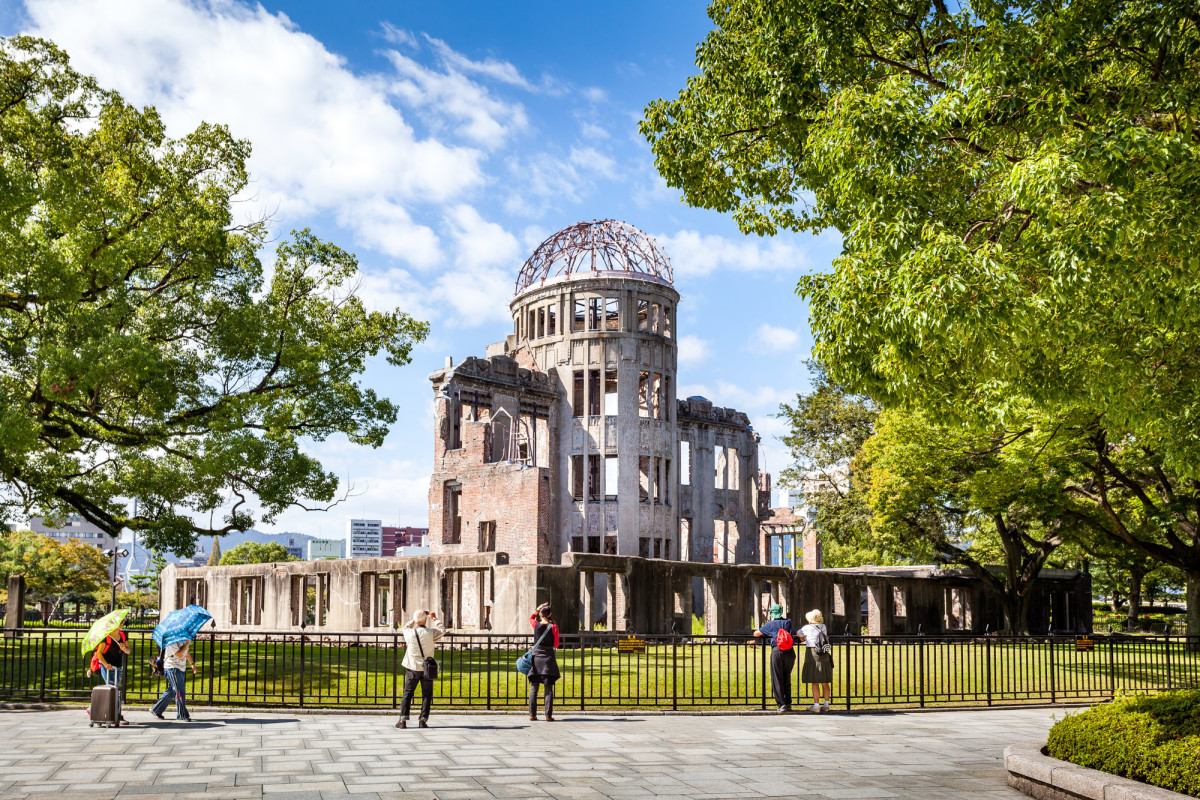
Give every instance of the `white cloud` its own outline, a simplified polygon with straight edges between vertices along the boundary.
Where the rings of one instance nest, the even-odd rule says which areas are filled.
[[[249,164],[253,182],[247,190],[252,217],[270,215],[284,227],[298,218],[329,212],[360,236],[360,243],[424,267],[437,262],[437,234],[410,219],[417,207],[458,201],[485,182],[480,145],[492,146],[525,123],[522,107],[493,99],[483,87],[452,71],[437,73],[397,58],[398,77],[355,74],[318,40],[300,30],[284,15],[226,0],[121,0],[29,0],[26,10],[31,33],[50,38],[69,52],[77,69],[96,75],[135,104],[156,106],[173,136],[181,136],[203,120],[227,124],[236,136],[250,139],[256,148]],[[391,99],[397,84],[408,84],[408,97],[432,129],[468,139],[468,145],[417,134]],[[407,32],[385,29],[385,36],[400,44],[415,41]]]
[[[507,166],[513,177],[513,190],[503,204],[510,213],[538,217],[550,208],[561,209],[564,202],[575,203],[593,190],[598,180],[615,178],[616,163],[611,158],[593,148],[571,148],[565,159],[545,152],[524,159],[516,157],[508,159]]]
[[[591,122],[585,121],[580,121],[580,133],[585,138],[601,140],[610,138],[610,135],[606,129],[601,126]]]
[[[529,90],[534,88],[520,73],[518,69],[510,62],[489,58],[482,61],[474,61],[449,47],[444,41],[426,35],[425,39],[429,42],[444,64],[462,73],[474,73]]]
[[[692,230],[683,230],[671,235],[655,235],[656,240],[669,254],[676,277],[702,277],[719,269],[757,271],[792,271],[797,274],[810,263],[804,249],[794,241],[779,237],[768,239],[753,239],[748,237],[732,240],[716,234],[705,234]]]
[[[521,246],[516,237],[497,224],[484,220],[475,209],[467,205],[459,205],[448,212],[446,220],[457,248],[457,263],[463,267],[470,268],[492,266],[507,266],[516,274],[513,265],[520,257]]]
[[[710,353],[710,342],[693,335],[685,335],[678,340],[678,358],[681,365],[693,366],[701,363],[707,359]]]
[[[681,397],[699,395],[707,398],[717,406],[730,407],[748,414],[766,411],[773,413],[781,403],[794,399],[796,392],[771,386],[762,386],[751,388],[720,379],[715,385],[703,384],[681,385],[677,393]]]
[[[800,340],[800,334],[794,330],[768,324],[763,324],[756,330],[757,342],[769,350],[780,352],[788,351],[795,347]]]
[[[602,103],[607,101],[608,97],[607,91],[598,87],[586,87],[579,92],[583,98],[592,103]]]
[[[528,122],[522,105],[507,103],[492,97],[486,88],[455,69],[453,64],[446,73],[434,70],[393,49],[386,54],[398,75],[389,85],[389,91],[411,107],[436,131],[454,123],[455,133],[489,148],[499,147],[511,133],[526,128]]]

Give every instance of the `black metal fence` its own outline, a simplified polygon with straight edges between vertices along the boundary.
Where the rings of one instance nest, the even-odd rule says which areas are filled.
[[[1200,640],[1181,637],[891,637],[838,637],[834,643],[834,704],[837,708],[958,706],[1099,701],[1121,692],[1200,688]],[[403,680],[403,637],[398,633],[203,633],[192,648],[199,674],[188,676],[188,695],[196,705],[337,708],[394,708],[399,704]],[[749,637],[645,636],[644,647],[617,646],[623,634],[596,633],[564,636],[558,658],[563,678],[557,684],[557,704],[564,709],[773,709],[768,667],[769,649]],[[527,682],[515,669],[515,661],[533,643],[529,635],[449,634],[438,644],[442,673],[435,683],[436,705],[464,709],[516,709],[526,702]],[[0,640],[0,700],[8,702],[84,702],[100,677],[86,678],[87,657],[81,652],[83,630],[41,629]],[[147,632],[133,631],[125,681],[126,703],[151,703],[165,688],[165,680],[152,676],[147,661],[158,653]],[[793,674],[794,705],[801,708],[807,695],[798,664]]]

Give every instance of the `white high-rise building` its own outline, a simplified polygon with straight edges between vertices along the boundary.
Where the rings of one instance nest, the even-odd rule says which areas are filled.
[[[307,560],[317,560],[338,559],[342,558],[346,542],[341,540],[327,539],[312,539],[307,544]]]
[[[350,519],[348,523],[347,544],[346,552],[348,558],[359,558],[380,557],[382,553],[382,520]]]

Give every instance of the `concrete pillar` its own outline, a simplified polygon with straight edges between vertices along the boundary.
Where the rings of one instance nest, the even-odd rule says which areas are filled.
[[[592,630],[595,620],[595,572],[580,572],[582,613],[581,630],[586,633]]]
[[[22,574],[10,575],[8,582],[7,607],[4,627],[8,630],[13,630],[23,627],[23,623],[25,599],[25,581]]]
[[[890,590],[888,586],[872,585],[868,587],[868,615],[867,624],[869,636],[879,636],[887,632],[887,622],[889,615],[889,599]]]
[[[810,528],[804,535],[803,542],[803,554],[802,559],[803,565],[803,569],[810,570],[818,570],[822,568],[822,559],[821,546],[816,531]]]

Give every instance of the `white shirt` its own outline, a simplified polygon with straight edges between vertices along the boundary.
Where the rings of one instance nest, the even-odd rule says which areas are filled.
[[[189,642],[185,641],[172,644],[165,648],[164,669],[174,669],[185,670],[188,664],[185,658],[177,654],[188,646]]]
[[[415,671],[422,671],[424,667],[424,657],[435,657],[436,643],[445,633],[444,625],[441,620],[428,620],[425,626],[406,627],[401,629],[405,640],[406,651],[402,663],[403,668]],[[418,636],[420,644],[418,647]]]
[[[818,633],[826,633],[827,638],[826,628],[824,624],[814,624],[810,623],[803,626],[800,631],[800,634],[805,637],[805,645],[811,648],[816,646],[817,643]]]

